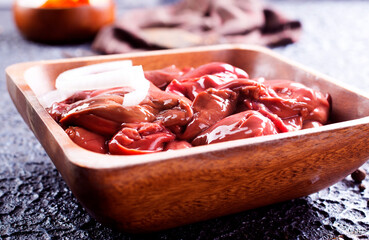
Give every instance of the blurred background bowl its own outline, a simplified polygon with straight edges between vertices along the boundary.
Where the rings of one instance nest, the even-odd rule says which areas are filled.
[[[24,5],[21,0],[15,0],[13,6],[13,14],[16,25],[23,36],[28,39],[34,41],[54,44],[67,43],[75,43],[90,40],[94,37],[100,28],[113,22],[115,17],[115,6],[113,0],[105,0],[100,4],[92,4],[75,7],[45,8]]]

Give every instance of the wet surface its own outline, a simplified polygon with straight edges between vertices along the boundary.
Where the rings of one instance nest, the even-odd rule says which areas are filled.
[[[369,239],[369,182],[368,178],[362,182],[368,188],[360,193],[358,185],[349,176],[336,184],[317,193],[301,198],[269,206],[182,227],[148,235],[132,235],[112,230],[95,221],[78,203],[37,140],[22,120],[11,101],[6,89],[4,70],[6,66],[19,62],[68,57],[91,55],[88,44],[69,46],[50,46],[27,42],[15,30],[9,10],[0,10],[0,66],[3,72],[0,76],[0,194],[0,239],[334,239]],[[304,30],[301,42],[274,50],[309,67],[331,76],[340,81],[369,93],[369,29],[366,25],[369,21],[369,2],[361,1],[311,1],[307,2],[291,1],[277,1],[272,3],[288,15],[302,20]],[[369,163],[362,168],[369,174]],[[130,7],[135,6],[132,2]]]

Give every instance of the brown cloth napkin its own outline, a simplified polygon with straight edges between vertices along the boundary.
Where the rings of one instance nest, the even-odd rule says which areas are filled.
[[[175,4],[162,6],[154,8],[133,10],[126,12],[114,25],[103,28],[98,34],[93,42],[92,47],[95,51],[108,54],[129,52],[134,51],[186,47],[204,45],[227,43],[240,43],[255,44],[267,46],[273,46],[284,45],[295,42],[299,39],[301,28],[300,21],[290,20],[275,10],[266,6],[261,0],[183,0]]]

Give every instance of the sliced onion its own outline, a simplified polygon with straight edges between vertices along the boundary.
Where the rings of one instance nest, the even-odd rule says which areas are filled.
[[[150,83],[147,79],[143,78],[142,79],[137,81],[135,85],[134,83],[135,86],[132,85],[132,86],[135,90],[125,95],[123,101],[123,106],[127,107],[128,106],[132,106],[137,105],[143,100],[144,100],[148,93],[150,87]]]
[[[65,95],[66,92],[71,93],[78,91],[102,89],[105,89],[117,87],[128,87],[134,90],[124,96],[123,106],[133,106],[139,104],[146,97],[150,87],[150,82],[145,78],[142,66],[132,66],[132,61],[120,61],[118,62],[112,62],[92,65],[73,69],[66,71],[59,75],[56,81],[57,92],[52,93],[48,96],[45,96],[46,101],[45,102],[49,104],[54,99],[58,99]]]
[[[119,61],[103,63],[86,66],[65,71],[58,76],[56,80],[55,85],[56,89],[65,90],[87,90],[107,88],[116,87],[119,80],[119,71],[125,71],[123,70],[132,67],[132,61],[128,60],[123,61]],[[100,79],[105,78],[105,81]]]
[[[40,97],[39,96],[39,101],[44,108],[46,108],[50,107],[53,103],[58,102],[60,102],[68,98],[73,95],[77,91],[66,91],[58,90],[55,90],[48,92]]]

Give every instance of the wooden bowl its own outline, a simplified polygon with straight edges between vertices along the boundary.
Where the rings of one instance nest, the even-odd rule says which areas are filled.
[[[351,173],[365,162],[369,157],[368,141],[369,137],[369,97],[345,87],[328,77],[291,62],[264,48],[244,45],[221,45],[205,47],[175,50],[168,50],[118,55],[24,63],[13,65],[6,69],[8,90],[19,112],[41,143],[74,194],[91,215],[100,221],[111,226],[131,232],[147,232],[165,229],[230,214],[311,194],[335,183]],[[223,61],[244,69],[253,77],[262,76],[268,78],[291,79],[321,91],[330,93],[333,100],[332,119],[333,123],[317,128],[196,147],[189,149],[135,156],[114,156],[94,153],[76,146],[39,103],[38,96],[52,89],[57,75],[68,69],[97,63],[123,59],[132,59],[134,64],[142,64],[145,70],[162,68],[175,63],[178,67],[195,66],[213,61]]]
[[[96,34],[100,28],[114,21],[115,11],[115,6],[113,0],[106,0],[106,3],[99,5],[89,5],[76,7],[58,8],[41,8],[24,6],[17,1],[14,1],[13,8],[13,14],[16,25],[23,36],[30,40],[41,42],[54,44],[65,43],[76,43],[92,39]]]

